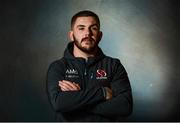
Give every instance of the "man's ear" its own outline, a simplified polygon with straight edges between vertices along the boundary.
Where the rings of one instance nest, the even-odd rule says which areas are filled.
[[[72,30],[68,32],[68,38],[71,40],[69,41],[74,41],[73,32]]]
[[[99,33],[99,43],[101,41],[103,34],[101,30]]]

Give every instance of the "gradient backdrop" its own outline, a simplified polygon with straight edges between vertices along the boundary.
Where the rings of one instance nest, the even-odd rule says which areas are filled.
[[[180,33],[179,25],[180,7],[180,0],[1,0],[0,3],[0,86],[0,121],[53,121],[54,114],[48,101],[45,89],[46,72],[50,63],[55,60],[61,57],[68,42],[67,33],[70,28],[70,18],[78,11],[88,9],[96,12],[99,16],[101,21],[103,36],[100,46],[107,55],[119,58],[126,69],[129,75],[133,92],[134,104],[134,109],[133,114],[126,120],[131,121],[180,121],[180,96],[180,71],[180,53]]]

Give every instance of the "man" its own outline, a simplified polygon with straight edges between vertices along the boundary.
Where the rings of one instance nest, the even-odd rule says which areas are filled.
[[[122,65],[118,59],[112,58],[104,55],[102,51],[98,46],[102,36],[102,32],[100,30],[100,22],[98,16],[94,13],[90,11],[80,11],[72,17],[71,24],[71,30],[69,33],[69,37],[71,41],[68,45],[64,53],[64,57],[56,61],[51,64],[48,70],[47,77],[47,90],[49,99],[52,106],[56,113],[56,120],[59,121],[119,121],[123,117],[130,115],[132,111],[132,97],[130,83],[125,69]]]

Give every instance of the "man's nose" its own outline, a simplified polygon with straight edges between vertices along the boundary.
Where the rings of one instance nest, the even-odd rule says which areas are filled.
[[[87,29],[85,33],[85,36],[88,37],[92,35],[92,33],[91,29]]]

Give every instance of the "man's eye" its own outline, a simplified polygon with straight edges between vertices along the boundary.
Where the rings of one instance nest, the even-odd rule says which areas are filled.
[[[93,27],[92,30],[98,30],[98,28],[97,27]]]
[[[79,28],[79,30],[84,30],[84,28]]]

